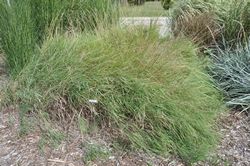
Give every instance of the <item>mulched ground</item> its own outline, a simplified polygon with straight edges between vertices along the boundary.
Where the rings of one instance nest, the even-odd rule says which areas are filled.
[[[52,166],[80,166],[84,165],[107,166],[136,166],[140,165],[171,166],[184,166],[185,164],[173,156],[170,156],[165,159],[152,156],[150,156],[142,152],[131,153],[120,150],[114,151],[111,143],[109,139],[109,133],[105,130],[101,130],[97,132],[90,133],[83,136],[72,126],[69,131],[67,140],[61,142],[57,148],[53,149],[49,148],[50,146],[49,142],[45,143],[42,149],[38,146],[41,138],[39,131],[35,132],[35,128],[32,132],[29,132],[21,137],[18,137],[19,125],[19,121],[18,112],[14,109],[9,108],[8,110],[0,110],[0,165],[3,166],[17,165],[28,166],[45,165]],[[217,150],[211,153],[211,158],[191,165],[195,166],[214,165],[222,166],[226,165],[239,166],[250,166],[250,120],[247,114],[231,111],[224,120],[220,121],[221,127],[222,125],[221,131],[223,134],[223,138],[220,143]],[[91,161],[86,162],[86,158],[91,151],[92,147],[100,147],[101,151],[105,149],[111,153],[102,158],[101,156],[95,158]]]

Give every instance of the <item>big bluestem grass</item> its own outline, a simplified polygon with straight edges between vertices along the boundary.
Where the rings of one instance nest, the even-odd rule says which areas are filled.
[[[6,0],[0,0],[0,29],[1,49],[4,53],[4,58],[7,72],[14,77],[18,75],[21,70],[30,60],[34,54],[36,45],[40,46],[46,38],[53,36],[56,33],[73,33],[73,31],[79,31],[92,30],[101,24],[101,26],[107,26],[117,21],[118,17],[119,9],[113,0],[94,0],[96,1],[88,0],[83,1],[81,0],[64,0],[60,1],[56,0],[51,0],[47,1],[41,0],[25,0],[21,1],[11,0],[9,5]]]
[[[160,39],[155,26],[146,29],[142,27],[119,27],[97,31],[93,34],[85,33],[72,36],[58,36],[48,39],[42,46],[39,53],[39,57],[26,66],[16,80],[18,83],[8,89],[10,98],[19,105],[25,104],[30,105],[30,109],[37,113],[46,112],[52,118],[62,119],[74,112],[79,116],[83,117],[90,123],[94,121],[118,130],[121,138],[128,140],[131,148],[143,150],[149,153],[156,153],[162,155],[173,153],[178,154],[185,162],[194,162],[204,157],[216,144],[218,137],[215,120],[221,104],[220,95],[210,83],[209,77],[205,73],[205,67],[202,59],[196,57],[195,48],[189,40],[181,38],[174,39],[168,38]],[[90,99],[98,100],[98,103],[89,103]]]
[[[185,35],[192,38],[197,45],[207,47],[216,45],[215,43],[223,45],[223,40],[233,43],[237,43],[239,41],[246,41],[250,34],[249,29],[250,31],[250,2],[247,0],[222,0],[218,1],[214,0],[210,1],[202,0],[190,0],[182,1],[180,0],[175,2],[172,10],[171,11],[171,28],[175,36],[180,35]]]
[[[250,106],[250,67],[249,63],[250,59],[250,41],[246,45],[238,42],[235,49],[229,45],[224,43],[223,48],[218,47],[216,52],[210,52],[211,57],[212,55],[213,60],[209,68],[211,76],[214,78],[214,81],[218,88],[218,89],[222,91],[225,96],[225,99],[228,105],[232,107],[240,107],[244,110],[249,110]]]
[[[215,3],[214,1],[209,1],[209,2],[202,0],[189,0],[185,1],[176,1],[173,8],[171,10],[171,29],[174,35],[174,36],[178,36],[182,35],[190,37],[193,41],[196,44],[202,49],[211,45],[215,39],[219,32],[219,24],[217,24],[216,20],[217,16],[216,15],[216,11],[212,10]]]

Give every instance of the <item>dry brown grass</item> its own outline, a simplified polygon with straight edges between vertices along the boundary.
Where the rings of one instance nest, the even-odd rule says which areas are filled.
[[[195,44],[199,46],[201,49],[212,44],[215,40],[220,30],[219,26],[216,24],[215,20],[215,16],[213,12],[207,12],[189,11],[185,11],[185,12],[178,16],[178,18],[173,21],[172,22],[171,27],[173,32],[175,36],[182,35],[188,36],[189,37],[193,40]]]

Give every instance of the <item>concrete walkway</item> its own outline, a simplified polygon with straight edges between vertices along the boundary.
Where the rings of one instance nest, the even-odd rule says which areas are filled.
[[[156,24],[159,29],[159,33],[161,36],[165,36],[168,29],[169,31],[170,27],[170,18],[168,17],[122,17],[121,20],[120,20],[122,24],[139,25],[143,24],[144,25],[148,25],[152,22],[156,22]]]

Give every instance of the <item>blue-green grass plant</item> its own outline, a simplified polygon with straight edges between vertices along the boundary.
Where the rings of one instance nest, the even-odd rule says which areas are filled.
[[[249,63],[250,59],[250,42],[243,44],[240,42],[237,43],[236,48],[232,47],[224,42],[223,48],[217,47],[216,52],[209,52],[213,60],[209,68],[210,69],[210,73],[213,78],[215,83],[220,91],[222,91],[225,96],[225,99],[228,105],[232,107],[239,107],[243,110],[250,110],[250,67]]]
[[[121,138],[128,140],[131,148],[135,150],[143,150],[149,153],[156,153],[162,155],[173,153],[178,154],[185,162],[192,162],[202,159],[216,145],[219,135],[216,130],[216,119],[218,111],[221,106],[220,93],[214,88],[205,72],[205,62],[196,56],[196,49],[188,39],[182,38],[173,39],[169,38],[160,38],[155,25],[149,28],[141,27],[125,27],[115,26],[105,30],[99,30],[94,33],[86,33],[70,35],[61,35],[48,39],[42,46],[39,53],[39,57],[26,66],[16,80],[18,84],[9,88],[9,95],[16,104],[28,103],[33,111],[38,113],[46,111],[52,117],[61,113],[66,115],[73,111],[86,119],[90,124],[94,121],[100,124],[107,124],[118,131]],[[98,100],[98,103],[89,103],[90,99]]]

